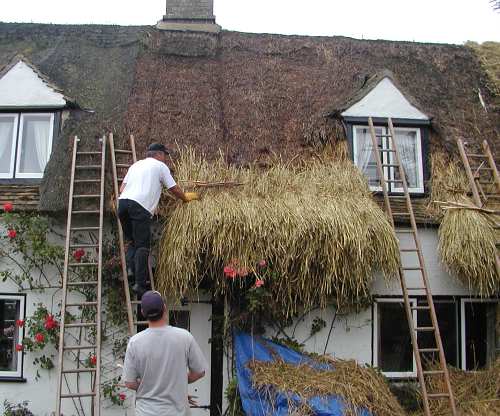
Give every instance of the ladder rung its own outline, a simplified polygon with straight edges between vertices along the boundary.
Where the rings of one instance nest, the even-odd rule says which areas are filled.
[[[402,267],[402,270],[409,271],[423,270],[423,268],[421,267]]]
[[[67,302],[66,307],[87,306],[96,306],[97,304],[97,302],[83,302],[79,303],[68,303]]]
[[[418,350],[422,353],[433,352],[439,352],[439,349],[437,348],[421,348]],[[442,372],[441,370],[438,372]],[[425,374],[425,371],[424,372]]]
[[[78,150],[77,155],[102,155],[102,152],[98,151],[79,151]]]
[[[88,263],[70,263],[69,262],[68,267],[83,267],[98,266],[98,263],[92,263],[86,262]]]
[[[98,214],[101,212],[98,210],[75,210],[77,211],[72,211],[72,214]]]
[[[391,149],[377,149],[381,152],[394,153],[395,153],[395,150]]]
[[[141,304],[141,301],[131,301],[130,303],[134,305]]]
[[[385,180],[386,182],[391,183],[403,183],[403,180],[399,180],[397,179],[395,180]]]
[[[409,213],[397,212],[393,212],[393,216],[408,216],[409,218],[410,214]]]
[[[72,328],[89,327],[94,327],[98,324],[94,323],[74,323],[70,324],[65,324],[65,328]]]
[[[465,154],[469,157],[482,158],[487,158],[487,156],[483,154]]]
[[[411,306],[411,310],[428,310],[431,308],[428,306]]]
[[[425,288],[417,287],[406,287],[406,290],[411,291],[423,291],[427,290]]]
[[[134,153],[130,150],[116,149],[115,148],[115,153],[131,154]]]
[[[101,169],[101,165],[77,165],[76,164],[75,169],[82,170],[88,170]]]
[[[90,231],[99,230],[99,227],[73,227],[75,228],[70,228],[70,231],[76,231],[74,232],[85,231]]]
[[[148,324],[148,321],[134,321],[134,325],[144,325]]]
[[[96,369],[94,368],[80,368],[76,369],[62,370],[61,372],[65,374],[74,373],[81,373],[92,372],[96,372]]]
[[[448,398],[449,396],[449,394],[447,393],[429,393],[427,394],[428,398],[433,399],[437,399]]]
[[[95,183],[100,182],[100,179],[76,179],[75,178],[74,183]]]
[[[495,169],[488,167],[484,167],[480,166],[475,170],[479,171],[480,170],[492,171]]]
[[[436,329],[432,326],[430,327],[415,327],[415,331],[426,332],[430,332],[435,330]]]
[[[397,164],[383,164],[380,166],[385,167],[399,167],[399,165]]]
[[[399,252],[418,252],[418,249],[414,248],[404,248],[399,250],[401,251]]]
[[[63,349],[66,350],[76,350],[91,349],[95,349],[98,347],[95,345],[88,345],[84,346],[76,345],[71,345],[67,346],[64,346]]]
[[[68,247],[71,249],[72,248],[95,248],[99,247],[99,244],[85,244],[81,243],[83,244],[72,244]]]
[[[73,198],[77,199],[94,198],[100,198],[100,195],[98,194],[91,194],[85,195],[81,194],[83,195],[73,195]]]
[[[117,163],[116,166],[118,168],[128,168],[132,165],[128,164],[123,164]]]
[[[91,397],[96,395],[96,393],[94,392],[89,392],[87,393],[79,393],[61,394],[60,397],[63,398],[68,398],[85,397]]]
[[[412,233],[413,235],[414,231],[411,229],[407,230],[395,229],[395,232],[398,233]]]
[[[381,138],[388,137],[392,137],[392,135],[388,134],[384,134],[380,135],[376,135],[376,137]]]
[[[89,281],[85,282],[68,282],[67,285],[70,286],[82,286],[97,285],[98,282],[96,281]]]

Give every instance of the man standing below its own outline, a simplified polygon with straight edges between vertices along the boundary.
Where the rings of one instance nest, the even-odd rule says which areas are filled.
[[[160,294],[155,291],[148,291],[143,295],[141,303],[142,313],[148,321],[149,328],[133,336],[129,341],[126,352],[122,377],[126,387],[136,391],[136,416],[185,416],[189,414],[188,393],[188,383],[193,383],[204,376],[207,366],[205,359],[198,345],[191,334],[183,329],[167,325],[167,308]]]
[[[128,273],[130,277],[135,276],[135,283],[131,289],[140,297],[148,290],[147,282],[148,274],[148,261],[151,241],[151,220],[159,202],[163,185],[176,197],[186,202],[198,199],[198,195],[192,192],[184,193],[174,180],[166,163],[167,150],[163,144],[154,143],[149,146],[147,150],[146,158],[135,163],[129,168],[121,186],[118,207],[118,214],[125,238],[129,242],[126,255]]]

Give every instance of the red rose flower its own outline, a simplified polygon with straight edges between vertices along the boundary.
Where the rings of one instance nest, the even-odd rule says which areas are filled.
[[[3,205],[3,208],[4,212],[11,212],[13,209],[13,204],[9,202]]]
[[[260,279],[257,279],[255,283],[255,287],[258,288],[264,285],[264,281]]]
[[[126,399],[126,394],[122,393],[120,393],[119,396],[119,398],[121,401],[125,401]]]
[[[86,254],[84,249],[78,249],[73,252],[73,256],[76,261],[79,262],[81,261],[82,257]]]
[[[48,330],[53,329],[57,326],[57,322],[54,319],[53,315],[47,315],[45,319],[44,327]]]
[[[262,268],[266,267],[267,263],[266,260],[263,259],[258,262],[258,266]]]
[[[234,278],[238,275],[237,274],[236,270],[232,267],[231,266],[228,266],[224,267],[224,273],[227,278]]]
[[[248,274],[248,270],[246,268],[242,267],[237,270],[237,275],[239,275],[241,277],[246,277]]]
[[[19,327],[23,327],[25,322],[23,321],[25,320],[21,320],[19,319],[17,320],[16,321],[16,326]]]
[[[15,238],[17,234],[16,230],[12,229],[10,229],[7,234],[10,239],[11,239]]]
[[[35,339],[37,343],[43,343],[45,339],[44,335],[42,333],[38,333],[35,335]]]
[[[97,357],[94,355],[93,354],[90,358],[90,363],[93,367],[94,366],[97,364]]]
[[[22,344],[16,344],[15,348],[17,352],[23,351],[24,348]]]

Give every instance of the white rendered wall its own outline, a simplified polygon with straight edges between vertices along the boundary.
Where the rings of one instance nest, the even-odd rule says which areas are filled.
[[[421,120],[427,120],[430,118],[412,105],[396,87],[389,78],[384,78],[364,97],[359,101],[342,113],[342,117],[366,117],[397,118]]]
[[[22,61],[20,61],[9,70],[0,80],[0,108],[5,107],[20,107],[24,108],[37,107],[56,107],[60,108],[66,106],[66,101],[61,93],[55,91],[46,84],[38,75],[35,71]]]

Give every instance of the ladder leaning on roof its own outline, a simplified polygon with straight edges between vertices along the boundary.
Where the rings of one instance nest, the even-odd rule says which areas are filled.
[[[112,166],[112,170],[115,204],[117,212],[118,206],[119,188],[124,178],[126,171],[131,165],[137,161],[134,136],[131,135],[129,141],[130,145],[130,149],[116,149],[114,143],[114,138],[113,134],[109,134],[109,140]],[[125,252],[124,234],[118,216],[116,212],[121,268],[124,286],[125,298],[127,310],[127,315],[129,335],[135,334],[136,325],[147,324],[147,321],[139,321],[135,319],[138,313],[134,313],[133,307],[141,303],[139,300],[132,300],[129,286]],[[149,275],[151,287],[154,291],[154,281],[150,263],[150,256],[148,260]],[[118,177],[118,169],[122,176]]]
[[[484,153],[467,153],[465,144],[461,139],[457,139],[457,143],[462,160],[472,193],[472,198],[475,205],[479,208],[484,208],[492,199],[500,204],[500,176],[494,158],[487,141],[483,140],[482,147]],[[500,242],[497,242],[497,251],[495,257],[496,272],[500,278],[500,253],[499,255]],[[500,223],[494,222],[493,227],[498,230],[500,227]],[[476,161],[479,163],[471,163],[471,161]]]
[[[411,234],[415,246],[400,248],[401,265],[398,272],[402,289],[405,307],[417,370],[417,374],[421,388],[425,416],[431,415],[429,403],[430,399],[442,400],[448,399],[450,407],[451,415],[456,416],[457,413],[443,347],[426,269],[418,235],[417,228],[405,173],[398,148],[392,120],[388,119],[389,134],[376,135],[372,117],[368,119],[373,151],[382,188],[386,210],[396,234]],[[397,215],[408,217],[410,224],[410,229],[398,230],[395,225],[391,203],[391,198],[388,192],[388,183],[397,183],[402,185],[405,199],[407,212],[403,213],[398,212]],[[440,370],[424,370],[422,364],[424,353],[438,353],[440,365]],[[439,377],[443,377],[445,392],[427,392],[426,377]],[[418,341],[418,333],[429,332],[434,333],[435,347],[429,348],[419,348]],[[431,326],[419,327],[416,322],[415,315],[417,311],[430,314]],[[412,305],[409,298],[410,293],[415,294],[425,292],[426,305]],[[418,258],[418,266],[413,265],[409,266],[403,264],[403,253],[416,253]],[[407,286],[407,272],[418,272],[421,279],[421,285]],[[387,138],[390,146],[386,148],[378,144],[380,138]],[[383,173],[392,169],[395,174],[389,176],[388,180]],[[388,157],[382,162],[381,153],[385,153]]]
[[[100,151],[78,151],[79,139],[75,136],[73,140],[73,147],[66,232],[62,292],[61,318],[60,322],[56,416],[61,416],[62,399],[71,399],[76,407],[76,401],[89,399],[93,416],[100,416],[100,376],[101,342],[102,248],[103,237],[104,187],[106,152],[106,138],[100,139]],[[90,244],[77,242],[79,232],[98,232],[98,239]],[[83,291],[86,296],[85,301],[68,303],[68,293],[70,289]],[[72,226],[74,218],[92,218],[93,226]],[[82,315],[78,322],[69,319],[72,308],[82,309]],[[80,376],[86,377],[89,387],[87,391],[80,392]],[[95,309],[95,313],[91,313],[92,321],[83,322],[83,313],[84,309],[89,310]],[[78,256],[69,254],[75,249],[96,249]],[[69,354],[73,354],[72,361],[74,365],[67,369],[64,357]],[[85,186],[90,187],[95,185],[99,186],[99,191],[85,192]],[[90,330],[90,336],[82,337],[82,331]],[[87,358],[81,356],[81,351],[90,351]],[[100,164],[93,164],[92,160],[95,156],[100,160]],[[85,172],[93,173],[97,172],[98,176],[88,177]],[[85,207],[73,207],[80,203],[84,203]],[[67,388],[63,390],[63,378]],[[86,361],[90,365],[82,366]],[[76,392],[70,391],[73,386]],[[74,191],[82,187],[79,192]],[[70,345],[65,342],[71,340]],[[75,336],[75,331],[80,333]]]

